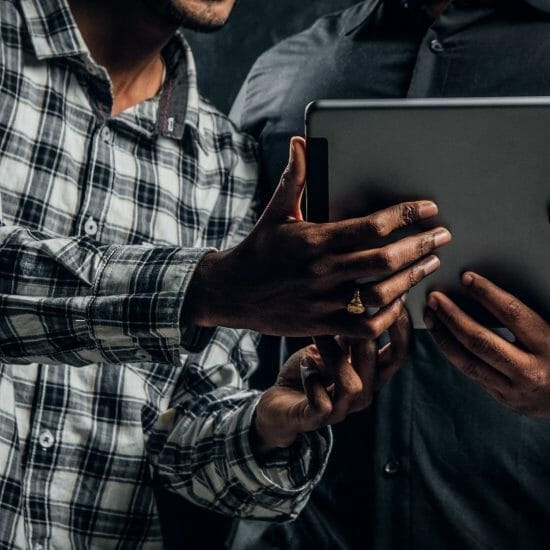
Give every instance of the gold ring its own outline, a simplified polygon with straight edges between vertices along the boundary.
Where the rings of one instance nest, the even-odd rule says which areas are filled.
[[[349,303],[348,303],[346,308],[348,313],[355,315],[362,315],[367,311],[366,308],[362,302],[359,289],[356,289],[354,293],[353,297]]]

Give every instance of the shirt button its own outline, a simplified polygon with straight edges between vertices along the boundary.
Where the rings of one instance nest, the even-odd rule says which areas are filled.
[[[149,359],[149,355],[145,352],[140,351],[136,353],[136,357],[139,361],[140,360],[144,361]]]
[[[35,543],[34,546],[34,550],[44,550],[44,548],[43,544],[39,543]]]
[[[440,53],[444,51],[444,48],[442,44],[439,40],[435,39],[433,39],[430,43],[429,48],[430,46],[431,51],[435,53]]]
[[[98,71],[97,67],[93,64],[89,63],[90,64],[86,64],[86,69],[89,74],[93,75],[97,75]]]
[[[101,135],[102,139],[106,142],[110,142],[111,141],[112,133],[109,127],[105,126],[104,126],[101,131]]]
[[[392,477],[396,476],[399,472],[401,468],[401,464],[399,460],[393,459],[386,463],[383,469],[385,475]]]
[[[84,229],[85,233],[89,236],[94,236],[97,234],[98,230],[98,225],[96,221],[91,217],[89,217],[85,224]]]
[[[40,446],[44,449],[48,449],[52,447],[54,445],[55,441],[53,434],[49,431],[43,431],[39,436],[39,442]]]

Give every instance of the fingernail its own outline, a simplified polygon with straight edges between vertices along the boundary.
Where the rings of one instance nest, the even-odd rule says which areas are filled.
[[[433,235],[433,240],[435,247],[439,247],[445,245],[452,240],[452,235],[448,230],[444,228],[439,228]]]
[[[431,310],[436,311],[437,311],[438,307],[438,302],[436,298],[432,295],[431,294],[428,298],[428,305]]]
[[[424,315],[424,321],[427,329],[431,330],[434,326],[434,321],[432,315],[427,310]]]
[[[441,264],[440,259],[436,256],[431,256],[423,263],[422,267],[424,271],[425,276],[427,276],[434,272],[439,268]]]
[[[474,281],[474,277],[472,273],[471,272],[467,272],[462,275],[462,283],[464,286],[468,286],[472,285]]]
[[[422,201],[419,205],[418,213],[421,218],[427,218],[432,217],[438,214],[438,209],[437,205],[433,202],[429,201]]]
[[[406,303],[408,295],[408,293],[404,293],[400,298],[401,302],[404,304]]]

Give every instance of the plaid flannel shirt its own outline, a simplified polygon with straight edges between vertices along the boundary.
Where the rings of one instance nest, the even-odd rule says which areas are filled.
[[[91,58],[64,0],[0,0],[0,186],[1,192],[0,263],[0,548],[160,548],[163,540],[152,486],[158,482],[196,503],[232,515],[279,519],[295,518],[323,470],[331,442],[328,430],[302,437],[297,444],[261,466],[254,461],[247,436],[258,395],[246,389],[246,380],[256,363],[256,336],[249,331],[218,328],[203,351],[191,347],[195,330],[180,323],[186,289],[196,264],[207,250],[234,246],[253,224],[256,177],[255,147],[250,139],[237,133],[227,119],[198,97],[193,56],[179,33],[164,51],[168,72],[161,94],[111,118],[112,94],[108,73]]]

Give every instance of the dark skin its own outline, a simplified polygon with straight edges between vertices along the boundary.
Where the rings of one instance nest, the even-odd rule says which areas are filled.
[[[365,217],[333,223],[317,224],[304,221],[300,209],[306,174],[305,143],[302,138],[293,138],[290,162],[270,203],[250,235],[238,247],[222,252],[208,254],[198,267],[194,280],[195,286],[187,309],[193,323],[200,326],[222,326],[253,329],[264,334],[284,336],[315,336],[337,334],[352,338],[378,338],[397,318],[400,297],[416,284],[439,267],[439,259],[431,253],[451,240],[451,234],[443,227],[419,233],[388,245],[376,247],[376,243],[396,230],[437,215],[437,206],[429,201],[403,203]],[[363,304],[382,308],[375,316],[351,315],[344,309],[356,288],[360,288]],[[355,280],[374,277],[383,279],[376,283],[357,284]]]
[[[439,292],[431,293],[428,300],[429,309],[425,316],[426,324],[446,357],[463,373],[481,386],[500,403],[523,414],[550,420],[550,323],[513,296],[480,275],[468,271],[462,277],[462,284],[474,298],[500,321],[515,337],[515,342],[511,343],[477,322],[461,310],[450,298]]]
[[[130,107],[157,95],[161,86],[164,69],[161,52],[182,24],[206,30],[222,26],[228,18],[237,0],[96,0],[92,2],[85,0],[67,0],[83,37],[95,61],[106,68],[112,82],[114,99],[112,113],[113,117]]]
[[[369,339],[321,338],[315,339],[315,344],[299,351],[290,357],[279,374],[275,385],[263,394],[256,416],[256,433],[261,434],[259,448],[260,452],[267,453],[275,447],[286,447],[294,442],[298,434],[313,431],[323,427],[341,422],[350,414],[363,410],[371,405],[375,394],[408,360],[411,338],[410,323],[406,310],[402,308],[396,321],[388,330],[390,343],[380,350],[375,340]]]
[[[501,404],[522,414],[550,420],[550,323],[515,297],[480,275],[469,272],[463,275],[461,281],[472,297],[496,317],[517,338],[512,344],[475,321],[465,313],[447,296],[439,292],[431,293],[428,298],[429,309],[425,316],[426,325],[448,360],[456,366],[460,371],[482,387]],[[425,8],[434,17],[439,17],[451,2],[443,0]]]
[[[257,406],[255,428],[252,439],[259,454],[291,445],[300,434],[342,421],[348,415],[368,407],[376,390],[390,378],[407,360],[410,342],[410,323],[403,303],[408,290],[439,267],[439,260],[431,252],[450,241],[451,235],[445,228],[439,228],[408,237],[389,245],[376,247],[376,242],[398,229],[432,217],[437,213],[437,206],[427,200],[401,204],[366,217],[334,223],[316,224],[304,221],[300,210],[305,181],[305,141],[301,138],[293,138],[289,164],[270,203],[250,235],[238,246],[230,250],[208,254],[198,266],[186,308],[194,314],[193,323],[205,326],[247,327],[271,335],[316,336],[315,345],[297,352],[284,366],[275,385],[264,393]],[[345,310],[355,288],[360,288],[363,303],[381,308],[374,316],[352,315]],[[379,351],[375,340],[388,330],[392,341],[384,350]],[[359,285],[355,280],[371,276],[383,277],[379,282]],[[340,334],[338,339],[321,335]]]
[[[197,268],[183,310],[187,315],[186,322],[201,326],[222,326],[254,329],[269,334],[318,336],[317,345],[302,350],[285,365],[275,386],[264,393],[256,409],[256,419],[251,432],[253,450],[259,458],[278,447],[291,445],[299,434],[341,421],[349,414],[366,407],[371,403],[374,391],[404,364],[409,351],[410,327],[404,304],[404,296],[409,289],[439,267],[439,260],[431,252],[451,239],[449,232],[443,228],[420,233],[387,246],[379,244],[381,238],[400,228],[437,215],[437,205],[427,201],[402,204],[363,218],[330,224],[312,224],[301,219],[300,204],[305,182],[305,142],[296,137],[292,143],[291,161],[271,202],[249,237],[235,249],[207,254]],[[113,116],[156,95],[161,87],[163,70],[162,51],[181,25],[211,30],[224,24],[236,0],[98,0],[92,3],[85,0],[68,0],[71,10],[94,59],[107,70],[113,86]],[[345,309],[356,288],[360,288],[364,304],[382,308],[375,316],[351,315]],[[392,342],[383,350],[378,350],[375,339],[388,329]],[[373,276],[383,279],[376,283],[358,285],[354,280]],[[340,338],[320,336],[340,333]]]

